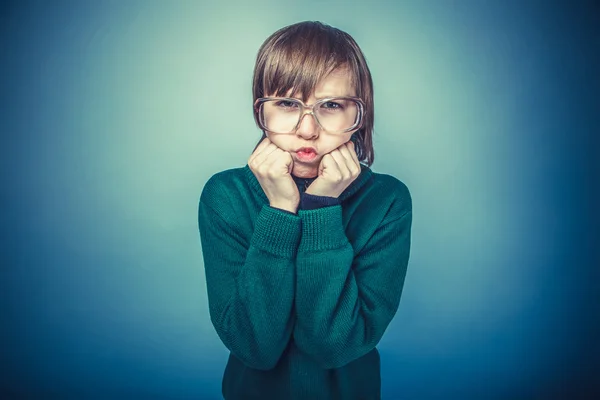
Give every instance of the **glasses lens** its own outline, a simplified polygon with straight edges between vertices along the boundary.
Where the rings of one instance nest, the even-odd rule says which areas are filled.
[[[266,101],[262,104],[262,121],[265,127],[269,131],[279,133],[288,133],[293,131],[299,120],[302,110],[302,105],[298,102],[290,100],[278,99]]]
[[[332,99],[320,104],[315,110],[315,113],[319,122],[326,131],[333,132],[342,132],[350,129],[356,126],[358,122],[359,110],[359,104],[355,101],[351,99]]]
[[[347,131],[359,125],[361,116],[360,107],[359,103],[352,99],[336,98],[318,104],[314,111],[316,119],[326,131],[334,133]],[[294,131],[302,114],[302,103],[289,99],[275,99],[263,102],[260,111],[260,118],[265,128],[269,131],[277,133],[290,133]]]

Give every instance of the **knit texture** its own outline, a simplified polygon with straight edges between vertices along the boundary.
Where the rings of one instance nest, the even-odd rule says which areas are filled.
[[[322,204],[316,208],[300,210],[295,214],[271,207],[265,194],[251,169],[247,166],[216,173],[206,184],[200,197],[198,219],[204,261],[211,321],[230,354],[223,378],[222,388],[224,399],[289,399],[293,400],[380,399],[380,359],[376,347],[397,311],[409,260],[412,217],[411,194],[402,182],[392,176],[375,173],[365,165],[361,165],[361,173],[339,197],[339,204]]]

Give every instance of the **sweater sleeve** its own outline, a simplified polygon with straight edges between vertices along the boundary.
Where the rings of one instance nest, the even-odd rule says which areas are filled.
[[[346,236],[342,220],[342,206],[334,206],[299,212],[302,219],[302,237],[298,251],[295,306],[297,319],[293,335],[298,346],[324,368],[338,368],[368,353],[378,344],[398,308],[409,259],[412,216],[412,206],[408,188],[403,195],[393,202],[383,219],[359,253],[355,255],[351,244]]]
[[[223,201],[214,201],[219,197],[203,192],[199,205],[198,221],[205,268],[210,317],[218,335],[228,349],[247,365],[255,369],[268,370],[275,367],[290,339],[295,319],[292,314],[295,279],[294,266],[301,233],[301,221],[299,216],[264,205],[256,218],[251,237],[243,234],[241,229],[236,227],[236,215],[224,214]],[[279,238],[274,242],[273,237]]]

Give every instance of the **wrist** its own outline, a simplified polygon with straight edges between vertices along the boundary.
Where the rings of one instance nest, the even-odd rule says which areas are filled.
[[[336,192],[335,193],[315,190],[310,190],[310,186],[304,193],[309,194],[313,196],[324,197],[328,197],[337,198],[340,196],[341,192],[340,193]]]
[[[295,214],[296,213],[298,208],[298,204],[285,203],[271,202],[270,205],[271,207],[276,208],[283,210],[288,211]]]

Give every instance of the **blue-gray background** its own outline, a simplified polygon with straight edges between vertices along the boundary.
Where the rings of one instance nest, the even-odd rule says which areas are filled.
[[[133,1],[3,2],[0,11],[2,229],[1,246],[1,388],[3,396],[43,398],[219,398],[222,375],[228,353],[210,323],[196,215],[198,198],[206,180],[217,171],[244,165],[260,135],[251,115],[251,77],[255,54],[264,39],[278,28],[304,20],[320,20],[350,32],[362,47],[370,64],[375,86],[376,122],[374,171],[394,175],[406,183],[413,194],[414,216],[412,255],[400,308],[379,346],[382,358],[382,388],[384,399],[470,399],[563,398],[594,389],[594,371],[598,366],[599,309],[595,292],[599,278],[592,252],[597,233],[593,176],[594,135],[598,134],[598,8],[586,4],[557,7],[546,2],[515,3],[474,1],[400,2],[162,2]]]

